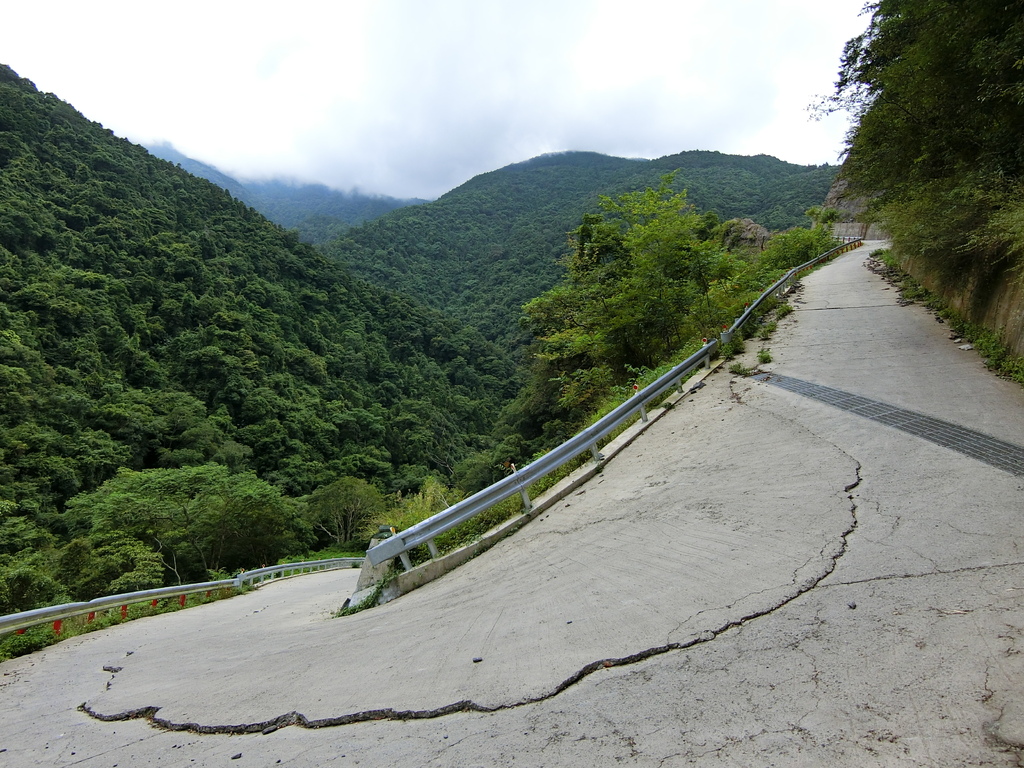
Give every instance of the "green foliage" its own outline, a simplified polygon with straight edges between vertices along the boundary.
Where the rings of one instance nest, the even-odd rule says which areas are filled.
[[[383,511],[376,517],[370,519],[364,528],[364,535],[371,536],[382,526],[392,526],[399,530],[404,530],[440,512],[465,498],[467,494],[457,488],[447,487],[435,477],[428,477],[420,491],[414,494],[400,495],[395,505]],[[487,531],[521,511],[521,500],[516,496],[498,504],[436,537],[435,545],[442,555],[478,540]],[[425,562],[430,556],[426,545],[410,550],[410,558],[414,564]]]
[[[402,494],[398,496],[395,504],[385,508],[379,508],[376,515],[368,518],[364,524],[362,532],[368,538],[374,535],[382,525],[394,527],[398,530],[404,530],[441,511],[464,498],[465,494],[447,486],[434,476],[428,476],[417,493]]]
[[[730,364],[729,370],[732,374],[745,377],[750,375],[753,373],[752,369],[738,362]]]
[[[758,363],[762,364],[766,364],[772,362],[772,358],[770,350],[762,348],[764,349],[759,350],[757,354]]]
[[[121,532],[100,529],[94,536],[75,538],[61,550],[58,562],[57,576],[70,589],[73,599],[83,601],[110,594],[119,594],[156,588],[164,585],[164,569],[160,554],[155,552],[138,539]]]
[[[778,234],[771,238],[765,247],[759,262],[765,273],[773,271],[785,272],[827,251],[836,245],[828,229],[823,227],[816,227],[812,229],[794,229]]]
[[[712,287],[729,276],[734,265],[720,249],[696,237],[704,222],[683,193],[672,192],[671,175],[657,188],[601,201],[609,216],[588,214],[570,236],[570,252],[565,260],[568,280],[524,306],[526,324],[536,338],[537,375],[559,382],[558,406],[571,415],[591,410],[612,384],[621,383],[628,370],[654,367],[683,345],[688,336],[708,335],[718,325],[720,310],[712,300]]]
[[[282,554],[308,547],[310,531],[298,515],[295,503],[285,498],[279,489],[249,473],[233,474],[223,465],[211,464],[193,467],[136,471],[124,469],[93,492],[78,495],[68,503],[65,517],[71,529],[109,540],[108,547],[143,542],[156,552],[169,581],[179,584],[206,580],[212,572],[238,569],[275,562]],[[117,577],[120,584],[148,576],[150,564],[132,558],[133,571]],[[128,553],[117,553],[123,559]]]
[[[486,442],[494,417],[517,389],[511,360],[477,333],[409,300],[350,278],[346,271],[214,186],[160,160],[85,119],[67,105],[5,69],[0,80],[0,406],[0,498],[16,502],[21,518],[62,537],[61,511],[69,498],[95,489],[124,466],[138,471],[219,463],[236,472],[250,471],[297,497],[345,476],[367,480],[386,490],[413,489],[431,472],[450,474],[457,463]]]
[[[652,161],[627,160],[586,152],[571,152],[542,156],[476,177],[432,203],[398,210],[346,232],[341,239],[323,246],[324,252],[345,262],[354,273],[381,285],[394,286],[476,327],[488,338],[513,344],[529,341],[515,325],[522,305],[553,287],[565,274],[559,262],[564,250],[565,233],[578,225],[582,214],[600,211],[599,196],[615,197],[657,186],[664,175],[676,171],[675,187],[688,189],[688,199],[707,212],[697,227],[706,230],[721,218],[750,217],[771,229],[782,229],[803,223],[806,208],[823,200],[837,171],[834,167],[795,166],[767,156],[742,157],[710,152],[686,152]]]
[[[0,614],[7,614],[67,601],[69,597],[66,588],[53,574],[52,554],[49,550],[33,551],[27,549],[13,555],[0,555]]]
[[[371,518],[376,519],[384,507],[384,496],[373,486],[359,478],[345,477],[318,489],[306,499],[305,516],[316,532],[324,536],[337,547],[354,540]]]
[[[674,192],[671,174],[657,188],[601,200],[607,215],[585,214],[579,227],[570,233],[565,280],[524,307],[524,325],[533,333],[532,366],[526,387],[507,408],[499,425],[500,448],[515,457],[531,456],[566,439],[591,420],[633,394],[629,384],[668,361],[700,347],[700,339],[714,337],[744,311],[744,307],[786,271],[836,246],[826,228],[795,229],[773,236],[762,249],[751,248],[729,253],[722,244],[722,229],[692,208],[685,193]],[[719,351],[727,360],[743,351],[743,333],[737,333]],[[501,454],[492,452],[480,458],[473,470],[494,466]],[[765,331],[756,319],[746,327],[745,333],[772,333],[776,321]],[[761,306],[762,315],[774,309],[774,301]]]
[[[745,345],[741,334],[736,334],[730,341],[720,346],[719,351],[719,356],[725,360],[730,360],[745,351]]]
[[[332,614],[332,618],[338,618],[351,615],[371,608],[377,605],[386,586],[395,579],[398,573],[394,568],[389,568],[385,575],[374,584],[372,590],[364,598],[354,605],[349,605],[339,609]]]
[[[59,600],[206,577],[211,571],[256,567],[315,544],[310,528],[289,499],[341,482],[384,490],[413,490],[432,472],[450,476],[460,461],[487,444],[494,418],[517,390],[512,361],[478,333],[391,292],[369,286],[219,189],[116,137],[5,68],[0,68],[0,609],[25,610]]]
[[[867,31],[846,44],[833,106],[852,109],[860,119],[848,138],[849,152],[843,173],[856,193],[873,197],[873,215],[886,226],[901,257],[921,260],[944,287],[959,291],[969,284],[984,286],[985,280],[1024,256],[1024,228],[1020,227],[1024,155],[1020,150],[1020,127],[1024,122],[1024,69],[1020,52],[1024,49],[1024,3],[994,0],[960,3],[947,0],[881,0],[871,5],[872,17]]]

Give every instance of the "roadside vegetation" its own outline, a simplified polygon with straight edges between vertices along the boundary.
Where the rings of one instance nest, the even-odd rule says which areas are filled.
[[[946,322],[950,330],[951,337],[972,345],[989,369],[1001,376],[1014,381],[1024,386],[1024,357],[1015,355],[1001,339],[998,333],[966,320],[943,299],[927,289],[901,268],[895,256],[889,250],[880,250],[871,255],[885,266],[879,273],[898,288],[904,301],[921,303],[933,311]]]
[[[607,413],[702,346],[702,339],[714,337],[784,272],[837,245],[826,227],[812,218],[811,228],[796,228],[772,237],[766,244],[729,248],[724,244],[731,226],[695,209],[669,173],[658,188],[601,199],[602,214],[584,214],[579,226],[569,233],[568,250],[562,260],[567,278],[523,307],[522,323],[531,335],[525,388],[503,411],[495,435],[496,445],[459,463],[454,476],[461,491],[434,484],[370,520],[368,531],[387,523],[405,529],[533,460]],[[437,538],[438,549],[443,553],[474,540],[495,525],[521,511],[518,495]],[[742,351],[745,337],[769,337],[776,327],[775,317],[785,316],[784,306],[768,301],[760,313],[721,353],[727,358]],[[536,496],[589,459],[584,456],[528,490]],[[425,547],[410,553],[414,563],[428,559]],[[770,352],[763,348],[758,359],[769,363]]]
[[[148,602],[136,603],[127,606],[127,612],[114,608],[98,612],[92,620],[86,614],[61,621],[59,633],[50,622],[28,628],[21,632],[0,637],[0,662],[36,651],[67,639],[137,619],[173,612],[225,599],[249,590],[250,586],[239,589],[227,588],[212,590],[208,594],[202,593],[187,595],[184,605],[175,597],[160,600],[155,607]]]
[[[530,253],[565,278],[529,295],[521,324],[509,334],[531,342],[516,352],[485,339],[485,334],[399,295],[356,279],[342,263],[314,249],[203,179],[197,179],[88,121],[67,104],[0,65],[0,614],[166,585],[210,580],[310,554],[360,551],[381,524],[406,527],[524,465],[627,397],[666,365],[691,353],[781,271],[829,247],[823,211],[810,211],[811,225],[771,237],[751,222],[726,221],[694,207],[678,176],[573,210],[567,247],[549,244]],[[725,164],[729,188],[744,189],[749,174],[788,176],[786,207],[831,179],[831,169],[784,168],[771,158],[732,159],[698,153],[676,158],[705,195],[712,181],[692,164]],[[516,499],[439,538],[441,548],[457,548],[519,509]],[[608,165],[590,156],[532,163],[523,170],[550,175],[565,162]],[[420,248],[409,232],[413,209],[399,211],[402,248]],[[517,266],[495,251],[491,278]]]
[[[872,17],[866,32],[846,43],[835,95],[826,101],[824,108],[850,111],[858,120],[848,138],[848,155],[841,172],[852,194],[871,201],[867,217],[882,224],[891,236],[894,256],[937,291],[966,298],[961,306],[984,305],[993,284],[1003,280],[1019,280],[1024,259],[1024,161],[1019,134],[1024,123],[1024,4],[1002,0],[973,0],[969,3],[929,0],[879,0],[866,6]]]

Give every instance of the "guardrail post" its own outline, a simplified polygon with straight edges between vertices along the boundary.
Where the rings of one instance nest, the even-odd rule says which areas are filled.
[[[520,491],[520,495],[522,500],[523,508],[523,513],[526,514],[532,510],[532,502],[526,489],[521,487]]]
[[[646,409],[645,404],[641,403],[640,408],[641,421],[645,423],[648,422],[648,414]]]
[[[426,542],[432,559],[437,559],[440,555],[433,538],[431,538]]]
[[[600,453],[598,447],[596,443],[593,443],[590,448],[592,454],[595,462],[600,463],[604,458],[603,454]]]
[[[407,552],[402,552],[399,556],[402,563],[406,571],[412,570],[413,566],[410,558]]]

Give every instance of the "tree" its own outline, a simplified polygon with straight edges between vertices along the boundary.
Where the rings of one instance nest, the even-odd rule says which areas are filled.
[[[826,108],[850,110],[858,119],[847,140],[848,154],[842,171],[853,193],[872,198],[872,213],[887,226],[897,250],[905,256],[921,257],[944,285],[963,285],[972,277],[980,285],[987,270],[1004,267],[1008,251],[1024,257],[1024,209],[1022,183],[1024,156],[1019,147],[1024,112],[1024,1],[880,0],[868,6],[873,15],[866,32],[846,43],[835,93]]]
[[[381,512],[384,506],[384,498],[377,488],[363,480],[351,477],[345,477],[318,489],[308,498],[306,505],[306,517],[316,530],[329,537],[334,544],[338,546],[354,540],[366,523]]]
[[[728,275],[731,265],[719,245],[698,239],[698,233],[706,233],[711,220],[697,213],[684,191],[673,191],[673,174],[664,176],[659,187],[600,200],[606,215],[584,214],[581,225],[569,234],[570,251],[565,260],[568,280],[524,306],[527,326],[536,337],[535,357],[544,363],[536,375],[560,380],[560,404],[567,412],[591,407],[613,383],[623,383],[635,369],[656,367],[694,333],[708,334],[719,319],[710,297],[714,284]]]
[[[160,556],[140,541],[121,532],[107,532],[90,537],[73,539],[60,553],[57,572],[61,582],[67,585],[75,600],[90,600],[100,596],[157,588],[163,585],[163,566]]]
[[[69,597],[65,588],[53,575],[52,556],[51,552],[36,552],[25,550],[15,555],[0,555],[0,614],[15,613],[67,601]]]
[[[170,582],[202,581],[216,571],[230,571],[267,564],[308,544],[308,531],[299,518],[293,505],[279,490],[249,473],[231,474],[225,466],[210,464],[196,467],[135,471],[124,469],[94,492],[79,495],[69,501],[66,514],[72,530],[99,537],[119,532],[144,543],[159,556]]]

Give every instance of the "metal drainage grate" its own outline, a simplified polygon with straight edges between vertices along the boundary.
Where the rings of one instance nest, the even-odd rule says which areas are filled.
[[[773,373],[755,374],[752,378],[887,425],[953,450],[1012,474],[1024,476],[1024,448],[955,424],[840,390]]]

